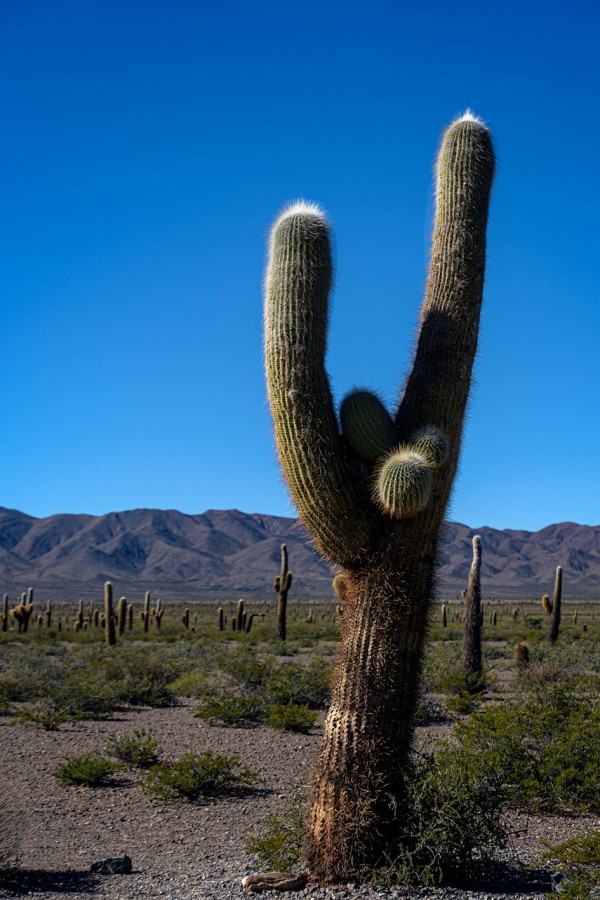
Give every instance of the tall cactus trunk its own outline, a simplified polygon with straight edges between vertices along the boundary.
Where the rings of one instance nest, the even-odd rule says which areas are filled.
[[[344,589],[341,650],[320,754],[314,775],[305,846],[308,871],[319,880],[338,882],[356,877],[360,867],[376,865],[393,846],[405,820],[403,778],[411,742],[425,637],[435,597],[436,549],[459,457],[462,430],[477,342],[485,259],[485,234],[494,160],[489,131],[469,114],[448,128],[438,158],[437,207],[430,270],[414,362],[394,418],[371,391],[353,391],[343,402],[337,419],[325,366],[329,290],[332,278],[329,225],[320,209],[301,202],[284,211],[273,228],[265,285],[265,345],[268,392],[281,465],[295,505],[322,554],[343,571]]]
[[[104,595],[104,614],[105,636],[105,642],[107,646],[115,646],[117,642],[116,636],[115,619],[113,607],[113,602],[112,583],[107,581],[105,584]]]
[[[417,551],[409,568],[405,558],[402,572],[385,566],[362,576],[347,575],[341,648],[321,750],[312,781],[312,806],[306,842],[306,863],[316,879],[331,880],[356,871],[367,861],[376,860],[395,843],[402,820],[403,789],[402,776],[410,751],[424,646],[433,592],[433,565],[424,563],[422,555]],[[415,591],[409,596],[404,590],[408,580]]]
[[[554,593],[552,603],[552,615],[550,627],[548,635],[548,640],[552,645],[558,640],[561,618],[562,592],[562,566],[557,566],[556,571]]]
[[[481,559],[481,540],[479,535],[473,537],[473,557],[465,600],[465,611],[462,668],[466,676],[473,676],[482,672],[481,623],[481,588],[480,581]]]

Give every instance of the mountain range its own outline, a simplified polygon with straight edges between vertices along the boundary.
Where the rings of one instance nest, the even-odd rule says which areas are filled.
[[[19,594],[32,585],[40,597],[60,599],[98,596],[104,580],[112,580],[116,590],[132,596],[146,590],[159,591],[165,597],[196,599],[234,599],[240,596],[267,599],[273,597],[273,578],[279,572],[281,543],[287,543],[294,580],[292,591],[297,599],[331,598],[332,568],[314,551],[310,540],[296,519],[228,510],[210,510],[194,516],[171,510],[139,509],[100,516],[60,514],[41,519],[0,507],[0,593]],[[565,597],[600,597],[600,526],[585,526],[569,523],[550,525],[537,532],[483,527],[476,529],[448,521],[440,551],[440,597],[451,598],[466,586],[471,559],[471,537],[482,535],[482,592],[485,598],[533,597],[552,592],[555,567],[563,566]]]

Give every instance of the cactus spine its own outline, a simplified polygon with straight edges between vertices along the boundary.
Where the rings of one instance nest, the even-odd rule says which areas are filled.
[[[556,569],[554,593],[552,603],[552,617],[548,637],[548,641],[553,645],[558,638],[561,619],[562,582],[562,567],[558,566]]]
[[[392,420],[401,442],[370,463],[353,448],[353,441],[340,432],[325,366],[328,296],[332,278],[329,225],[320,209],[301,202],[284,211],[273,227],[265,286],[265,345],[268,392],[281,465],[295,505],[321,552],[342,570],[347,587],[341,648],[319,760],[314,774],[304,862],[314,879],[336,882],[385,855],[393,847],[405,802],[402,773],[408,762],[424,644],[434,598],[436,548],[456,469],[476,347],[483,286],[487,210],[495,164],[489,131],[470,114],[453,123],[445,133],[438,158],[437,205],[429,275],[414,363]],[[444,458],[427,455],[419,444],[421,433],[432,428],[443,437]]]
[[[107,581],[104,587],[104,615],[105,641],[108,647],[115,646],[117,641],[116,637],[115,620],[113,609],[113,601],[112,586],[111,582]]]
[[[465,603],[463,650],[462,666],[466,676],[475,675],[482,672],[481,629],[481,586],[480,582],[481,562],[481,537],[477,535],[472,539],[473,557],[469,577]]]
[[[292,572],[288,570],[288,553],[286,544],[281,544],[281,564],[280,575],[275,578],[274,588],[278,595],[277,612],[277,618],[275,636],[276,640],[286,641],[286,617],[288,593],[292,582]]]

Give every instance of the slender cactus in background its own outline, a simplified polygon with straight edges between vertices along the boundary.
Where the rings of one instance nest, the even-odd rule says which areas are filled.
[[[442,627],[446,628],[447,626],[447,607],[444,605],[442,605],[441,610],[441,619]]]
[[[108,646],[115,646],[117,641],[116,637],[115,618],[113,611],[113,604],[112,583],[107,581],[104,587],[104,615],[105,641]]]
[[[218,627],[219,631],[224,631],[225,626],[224,623],[224,612],[222,607],[219,607],[217,611]]]
[[[52,620],[52,602],[48,599],[46,606],[45,616],[46,620],[46,626],[49,630],[51,628]]]
[[[286,641],[286,617],[288,593],[292,582],[292,572],[288,570],[288,553],[286,544],[281,544],[281,564],[280,575],[275,578],[274,585],[274,589],[278,595],[276,628],[275,633],[275,640]]]
[[[121,596],[117,604],[117,622],[119,637],[125,633],[127,617],[127,601],[125,596]]]
[[[558,566],[556,569],[555,584],[552,605],[552,616],[548,636],[548,640],[552,645],[558,640],[561,617],[562,585],[562,567]]]
[[[236,620],[236,630],[241,632],[243,629],[244,607],[244,600],[240,599],[237,603]]]
[[[127,611],[127,627],[129,631],[132,631],[133,627],[134,609],[133,604],[128,604]]]
[[[190,625],[190,612],[189,608],[185,608],[184,612],[182,615],[182,622],[184,626],[184,628],[189,629]]]
[[[143,625],[143,630],[145,633],[148,632],[150,619],[150,607],[151,605],[150,592],[146,592],[145,595],[143,611],[141,613],[141,617]]]
[[[552,603],[550,599],[549,595],[546,594],[542,596],[541,603],[543,608],[547,615],[552,615]]]
[[[8,594],[3,594],[3,610],[1,620],[1,632],[8,632],[9,608],[9,598]]]
[[[299,201],[284,211],[273,226],[265,285],[265,348],[268,391],[280,461],[295,505],[321,553],[341,569],[346,586],[341,647],[320,755],[313,779],[305,848],[307,868],[317,880],[339,881],[392,853],[404,820],[404,772],[409,759],[425,641],[435,596],[436,554],[443,520],[457,466],[477,340],[483,284],[487,214],[495,160],[489,131],[481,122],[468,113],[446,129],[437,163],[437,204],[429,275],[413,366],[393,418],[376,397],[365,390],[356,402],[356,391],[342,403],[341,432],[325,367],[328,297],[332,279],[329,224],[320,208]]]
[[[473,556],[465,599],[464,631],[462,664],[464,673],[467,677],[482,673],[481,625],[481,585],[480,581],[481,561],[481,537],[477,535],[472,539]]]
[[[79,599],[78,607],[78,611],[77,620],[79,628],[81,628],[83,624],[84,618],[84,601]]]

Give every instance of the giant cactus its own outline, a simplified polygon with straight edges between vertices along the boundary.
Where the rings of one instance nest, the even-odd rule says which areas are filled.
[[[104,616],[105,642],[107,646],[115,646],[117,642],[116,633],[116,626],[115,617],[113,609],[113,594],[111,582],[107,581],[104,587]]]
[[[342,404],[341,432],[325,367],[328,297],[332,279],[329,224],[320,208],[299,201],[284,211],[273,226],[265,285],[265,345],[268,392],[281,465],[298,512],[323,554],[343,571],[345,590],[342,643],[319,760],[313,778],[306,844],[306,864],[316,879],[339,881],[393,849],[403,824],[403,773],[410,749],[425,639],[435,594],[435,567],[439,536],[456,469],[476,347],[483,285],[487,212],[495,163],[489,131],[480,121],[467,114],[447,128],[437,164],[437,205],[429,276],[413,365],[393,418],[372,395],[356,399],[356,392]]]

